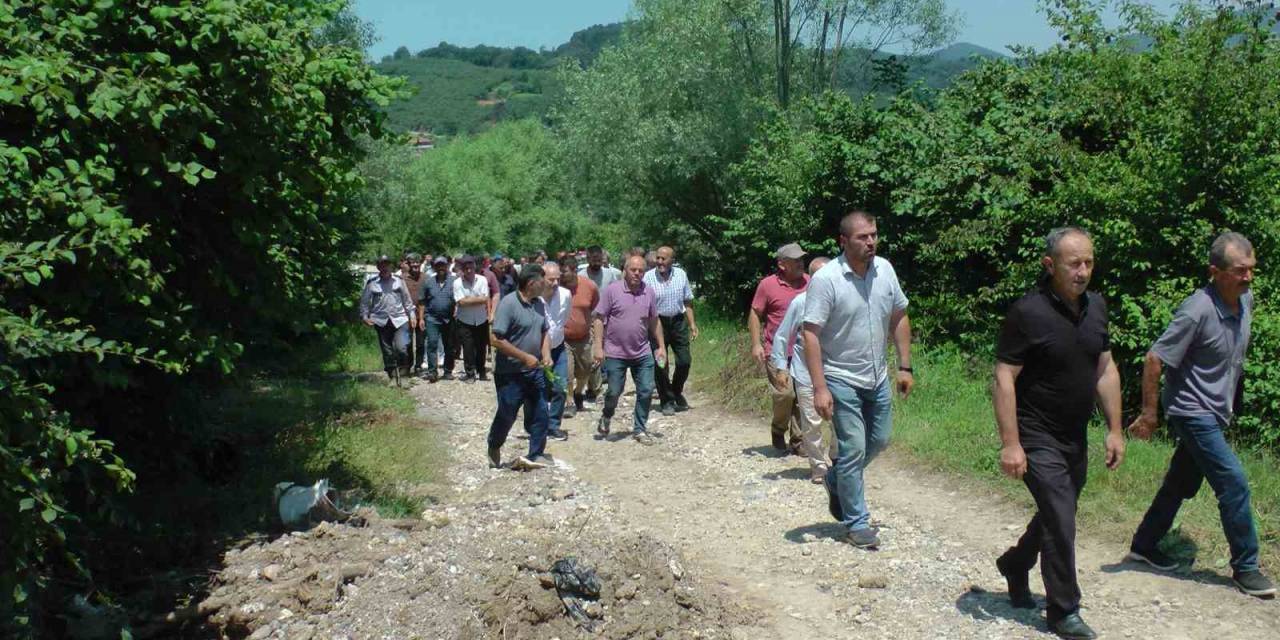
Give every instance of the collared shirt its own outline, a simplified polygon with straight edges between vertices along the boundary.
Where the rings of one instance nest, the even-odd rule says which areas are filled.
[[[493,335],[510,343],[521,351],[534,356],[541,360],[541,347],[543,336],[547,333],[548,323],[545,314],[543,301],[539,296],[525,301],[518,292],[503,297],[496,308],[492,327]],[[516,373],[521,371],[530,370],[517,360],[497,351],[495,358],[494,370],[496,374]]]
[[[360,314],[362,319],[369,319],[379,326],[384,326],[389,322],[398,328],[411,321],[415,315],[415,307],[407,287],[399,276],[393,274],[385,279],[375,275],[366,281],[360,300]]]
[[[604,325],[603,347],[606,357],[621,359],[636,359],[650,354],[649,322],[657,317],[656,302],[653,290],[642,281],[636,290],[629,289],[624,280],[619,280],[604,288],[593,314],[603,319]]]
[[[599,290],[593,282],[587,278],[579,277],[575,288],[572,293],[571,307],[569,317],[566,321],[564,331],[566,339],[577,342],[588,339],[590,335],[592,311],[599,302]]]
[[[663,279],[657,268],[649,270],[644,276],[644,282],[654,290],[658,315],[668,317],[679,315],[685,313],[685,303],[692,300],[693,296],[686,273],[682,268],[672,266],[667,277]]]
[[[441,324],[449,322],[453,319],[456,303],[453,296],[454,276],[446,273],[444,281],[440,282],[435,274],[431,274],[423,280],[422,299],[426,320],[434,324]]]
[[[1110,347],[1106,303],[1099,294],[1090,291],[1081,297],[1078,314],[1056,296],[1047,284],[1037,287],[1012,304],[1005,319],[997,344],[996,357],[999,362],[1023,367],[1015,382],[1017,420],[1020,433],[1051,434],[1066,442],[1083,442],[1088,421],[1094,413],[1099,359]]]
[[[491,268],[485,268],[480,273],[486,280],[490,297],[492,298],[498,295],[500,291],[500,288],[497,276],[494,273]]]
[[[774,335],[790,307],[792,300],[807,289],[809,282],[809,275],[803,274],[799,287],[794,287],[778,274],[774,274],[761,280],[757,287],[751,303],[751,309],[764,316],[764,345],[771,345]]]
[[[578,268],[578,276],[584,276],[595,284],[598,290],[602,291],[612,283],[624,279],[621,271],[612,267],[602,265],[599,272],[592,273],[588,264]]]
[[[1229,424],[1233,413],[1236,388],[1242,378],[1244,361],[1250,339],[1253,297],[1248,291],[1240,298],[1238,311],[1233,312],[1222,300],[1211,284],[1186,297],[1178,308],[1170,324],[1151,349],[1168,368],[1162,401],[1168,415],[1185,417],[1213,415],[1223,428]]]
[[[811,387],[812,383],[806,366],[803,344],[804,340],[799,330],[803,327],[803,316],[807,294],[802,292],[793,298],[773,336],[771,344],[770,362],[777,370],[788,370],[795,385]]]
[[[548,334],[549,344],[552,349],[559,347],[565,341],[565,326],[570,313],[572,294],[567,288],[557,286],[556,290],[550,298],[543,298],[544,311],[548,322]]]
[[[422,302],[422,285],[426,276],[425,272],[420,271],[416,278],[410,276],[407,270],[402,270],[399,275],[402,280],[408,289],[411,300],[416,304]]]
[[[860,389],[874,389],[887,379],[886,351],[890,320],[894,311],[905,311],[908,303],[891,264],[883,258],[875,256],[863,277],[849,267],[846,256],[841,255],[814,274],[808,287],[803,322],[818,325],[824,376]]]
[[[465,298],[478,296],[488,298],[489,292],[486,280],[477,274],[473,278],[471,283],[467,283],[465,277],[461,276],[455,278],[453,286],[453,294],[455,303]],[[457,319],[464,324],[475,326],[481,325],[488,321],[488,314],[487,303],[478,305],[458,305],[456,315]]]

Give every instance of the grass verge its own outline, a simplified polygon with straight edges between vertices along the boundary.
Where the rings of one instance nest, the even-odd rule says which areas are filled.
[[[995,491],[1013,501],[1031,507],[1031,498],[1023,485],[1004,477],[998,469],[999,438],[995,428],[989,393],[991,363],[974,361],[965,355],[946,349],[929,349],[917,344],[912,353],[918,386],[908,401],[896,401],[892,448],[931,468],[979,483],[979,489]],[[1127,544],[1160,485],[1175,444],[1166,438],[1147,442],[1129,440],[1124,464],[1114,472],[1104,469],[1103,428],[1096,423],[1090,427],[1090,461],[1088,481],[1079,504],[1079,530],[1087,535]],[[744,323],[704,314],[698,325],[703,335],[694,345],[694,381],[733,409],[765,417],[769,414],[765,382],[751,359]],[[1194,499],[1184,503],[1170,535],[1161,543],[1166,552],[1185,560],[1196,558],[1196,568],[1228,569],[1229,550],[1222,532],[1214,494],[1206,484]],[[1280,574],[1280,461],[1272,452],[1237,448],[1250,482],[1255,519],[1262,548],[1262,567],[1272,575]]]

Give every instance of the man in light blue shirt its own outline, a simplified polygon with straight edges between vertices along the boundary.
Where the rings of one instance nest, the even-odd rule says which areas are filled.
[[[905,398],[914,386],[910,350],[910,324],[906,312],[908,302],[888,261],[875,255],[879,237],[875,217],[863,211],[853,211],[840,220],[840,240],[844,253],[812,276],[805,303],[803,336],[807,369],[813,385],[815,411],[824,418],[832,419],[839,452],[827,476],[827,489],[834,492],[839,509],[831,509],[849,531],[847,541],[859,548],[877,548],[880,542],[865,501],[863,476],[866,467],[888,443],[891,427],[891,403],[886,346],[891,334],[897,352],[898,370],[895,375],[898,390]]]
[[[823,443],[823,420],[814,409],[812,384],[805,362],[804,342],[799,334],[803,324],[802,318],[807,298],[807,292],[801,292],[790,303],[773,337],[770,362],[776,370],[787,371],[795,393],[801,431],[800,449],[809,460],[811,469],[811,481],[816,484],[822,483],[830,467],[834,442]],[[814,274],[830,261],[820,257],[812,260],[809,266],[810,275]]]

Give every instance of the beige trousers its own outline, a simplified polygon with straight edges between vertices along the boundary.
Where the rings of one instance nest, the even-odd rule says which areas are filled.
[[[809,460],[812,477],[819,478],[826,473],[836,455],[836,443],[831,425],[816,412],[814,405],[814,391],[811,386],[796,384],[795,389],[798,411],[801,427],[801,451]]]
[[[770,388],[770,397],[772,401],[772,409],[771,430],[775,433],[783,433],[788,435],[788,444],[795,446],[801,441],[801,430],[796,409],[796,397],[789,373],[773,367],[771,363],[766,363],[766,373]]]

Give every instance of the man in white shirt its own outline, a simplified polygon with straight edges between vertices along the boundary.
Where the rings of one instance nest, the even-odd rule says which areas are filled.
[[[569,379],[569,353],[565,340],[564,328],[571,309],[572,293],[566,288],[559,286],[561,273],[559,265],[555,262],[546,262],[543,266],[546,285],[543,290],[544,312],[548,322],[548,338],[555,379],[547,387],[549,420],[548,425],[548,437],[560,440],[567,440],[567,435],[560,427],[565,408]]]
[[[474,258],[464,255],[459,261],[460,267],[460,276],[454,280],[453,294],[457,307],[457,338],[462,346],[464,358],[464,373],[460,380],[468,383],[488,379],[485,368],[487,348],[489,343],[489,292],[486,279],[477,275]]]

